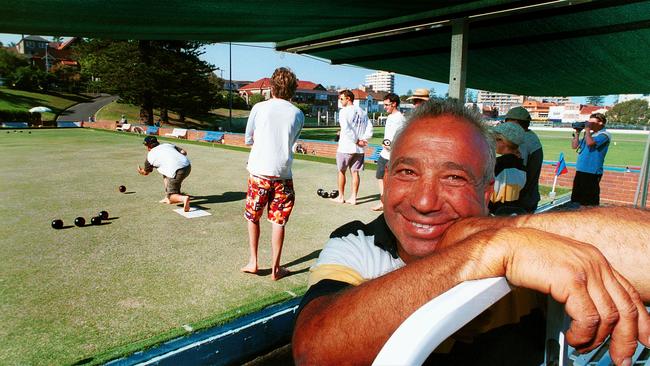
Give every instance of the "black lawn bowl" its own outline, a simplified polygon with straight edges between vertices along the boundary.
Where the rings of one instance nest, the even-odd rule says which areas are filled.
[[[33,132],[29,131],[28,130],[28,134],[31,134]]]
[[[324,198],[329,198],[330,196],[328,192],[323,192],[323,194],[321,196]]]
[[[53,219],[51,223],[52,228],[56,229],[60,229],[62,228],[64,223],[63,222],[61,219]]]
[[[337,190],[333,190],[329,193],[329,197],[332,198],[337,198],[339,194],[339,191]]]
[[[383,142],[384,145],[389,146],[391,145],[391,140],[389,139],[384,139]]]
[[[120,193],[121,192],[122,193],[126,192],[126,187],[124,185],[120,185],[118,189]]]
[[[323,197],[324,190],[321,188],[320,187],[317,191],[317,194],[322,197]]]
[[[18,131],[21,133],[23,133],[23,130]]]
[[[107,220],[109,218],[109,214],[108,212],[104,210],[104,211],[99,212],[98,216],[103,220]]]
[[[91,218],[91,224],[94,225],[100,225],[102,221],[101,217],[100,216],[96,216]]]
[[[82,217],[78,217],[74,219],[74,224],[79,227],[83,227],[85,224],[85,219]]]

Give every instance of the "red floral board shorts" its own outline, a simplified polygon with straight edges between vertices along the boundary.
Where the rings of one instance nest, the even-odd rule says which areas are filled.
[[[294,205],[295,199],[295,194],[292,179],[283,179],[273,180],[251,175],[249,175],[246,201],[245,214],[246,219],[252,222],[259,222],[265,207],[268,206],[267,214],[267,218],[270,222],[284,226],[288,220]]]

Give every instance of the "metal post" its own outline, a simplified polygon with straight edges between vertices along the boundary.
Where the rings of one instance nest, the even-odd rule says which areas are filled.
[[[229,128],[232,132],[232,44],[233,43],[229,42]]]
[[[450,98],[454,98],[464,102],[465,100],[465,92],[467,61],[468,35],[468,30],[469,30],[467,18],[461,18],[452,20],[451,54],[450,57],[450,77],[448,94]]]
[[[643,162],[641,166],[641,169],[638,180],[634,200],[634,208],[646,208],[646,204],[648,192],[649,173],[650,165],[650,134],[648,134],[648,139],[646,143]]]

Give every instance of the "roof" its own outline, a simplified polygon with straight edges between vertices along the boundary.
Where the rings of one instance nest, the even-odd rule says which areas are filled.
[[[352,89],[351,91],[353,94],[355,98],[355,100],[358,100],[367,99],[368,95],[369,94],[364,91],[359,89]]]
[[[266,89],[271,89],[271,78],[263,78],[256,81],[243,86],[239,88],[240,91],[244,91]],[[310,81],[302,81],[298,80],[297,90],[316,90],[314,89],[322,90],[326,89],[320,84],[314,83]]]
[[[241,91],[254,90],[265,89],[269,89],[271,88],[270,83],[270,78],[263,78],[249,84],[243,86],[238,89]]]
[[[600,110],[609,110],[610,108],[611,107],[595,106],[589,105],[585,105],[580,108],[580,114],[591,114],[595,113]]]
[[[116,1],[109,6],[101,0],[76,1],[26,0],[5,3],[0,14],[0,33],[42,34],[120,39],[172,39],[212,41],[275,42],[278,50],[314,55],[337,64],[351,64],[372,69],[384,70],[445,83],[449,83],[452,26],[464,18],[468,23],[468,45],[466,75],[466,87],[522,95],[594,95],[650,92],[650,69],[646,66],[650,55],[650,0],[547,1],[543,0],[444,0],[378,4],[367,0],[339,3],[321,0],[310,1],[308,6],[301,0],[262,1],[206,0],[161,2],[156,0]],[[141,14],[147,14],[147,22],[143,23]],[[96,14],[102,14],[102,22],[96,20]]]
[[[22,40],[27,40],[40,42],[44,42],[49,43],[49,41],[39,36],[34,36],[30,35],[23,38]]]

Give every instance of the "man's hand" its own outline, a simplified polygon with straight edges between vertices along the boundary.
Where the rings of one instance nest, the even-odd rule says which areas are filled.
[[[369,143],[365,140],[357,140],[357,145],[361,147],[366,147],[368,144]]]
[[[148,172],[142,168],[142,167],[138,165],[137,170],[139,174],[144,176],[148,175]]]
[[[621,365],[633,355],[638,340],[650,347],[650,318],[638,293],[631,284],[615,270],[596,247],[565,237],[532,229],[518,228],[508,228],[481,232],[481,237],[492,231],[489,239],[490,245],[496,244],[508,248],[502,257],[505,275],[512,284],[536,290],[551,295],[555,300],[565,304],[565,311],[573,319],[567,334],[567,342],[581,352],[587,352],[602,344],[607,336],[611,334],[610,354],[617,365]]]

